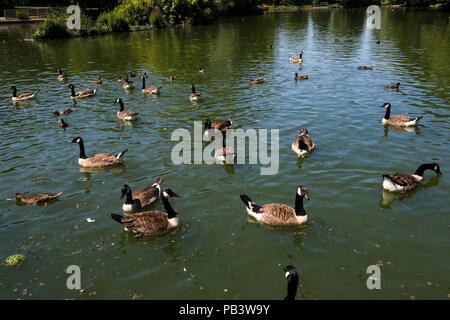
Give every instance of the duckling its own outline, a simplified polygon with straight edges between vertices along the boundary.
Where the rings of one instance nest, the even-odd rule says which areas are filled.
[[[198,69],[199,71],[197,72],[202,73],[206,72],[206,70],[204,69],[199,66],[198,65]]]
[[[61,111],[59,111],[55,110],[53,113],[54,116],[56,117],[61,115],[68,114],[74,111],[69,107],[70,108],[65,109]]]
[[[166,189],[162,191],[161,198],[166,212],[158,211],[150,211],[132,214],[133,215],[123,216],[112,213],[111,218],[122,225],[125,231],[132,232],[139,235],[147,235],[160,234],[177,227],[179,223],[177,213],[170,204],[168,198],[171,197],[180,197],[170,189]]]
[[[122,208],[125,213],[132,213],[138,211],[147,207],[157,201],[161,194],[161,187],[163,182],[163,178],[157,178],[151,187],[140,189],[132,193],[131,188],[126,184],[122,186],[121,190],[122,194],[121,199],[126,195],[126,200],[122,207]]]
[[[398,81],[396,84],[392,85],[387,85],[386,88],[391,89],[397,89],[398,91],[400,84]]]
[[[358,66],[358,69],[361,70],[374,70],[374,66]]]
[[[232,125],[234,118],[234,116],[232,116],[228,119],[223,121],[217,121],[213,123],[208,119],[205,120],[204,125],[204,134],[207,136],[211,134],[210,130],[216,131],[220,131],[229,129]]]
[[[250,85],[265,83],[263,82],[265,81],[264,78],[258,78],[256,79],[250,79],[249,82]]]
[[[114,155],[107,153],[103,153],[97,154],[91,157],[87,157],[85,153],[84,143],[81,137],[75,137],[70,143],[78,143],[80,148],[80,155],[78,161],[80,167],[98,168],[105,167],[109,167],[115,165],[121,164],[124,162],[121,159],[128,150],[126,149],[119,153]]]
[[[140,78],[142,81],[142,92],[145,93],[156,94],[160,93],[160,91],[161,87],[154,86],[146,87],[145,84],[145,80],[148,76],[145,74],[140,77]]]
[[[120,107],[120,108],[117,113],[117,117],[121,120],[128,121],[136,120],[139,113],[136,113],[130,110],[124,110],[124,105],[121,98],[117,98],[114,102],[115,103],[119,103]]]
[[[102,76],[99,76],[97,80],[91,80],[89,81],[93,84],[102,84]]]
[[[297,270],[294,266],[290,265],[288,265],[283,269],[285,273],[285,277],[287,281],[287,294],[285,298],[282,300],[295,300],[295,297],[297,292],[299,279],[298,275]]]
[[[398,115],[391,117],[390,118],[391,104],[389,103],[384,103],[381,107],[386,109],[386,112],[384,117],[382,120],[382,124],[386,125],[390,125],[402,127],[414,126],[418,124],[419,120],[423,118],[423,116],[418,116],[420,117],[413,118],[406,116]]]
[[[39,93],[40,90],[35,91],[31,93],[24,93],[17,96],[17,93],[16,86],[11,86],[12,91],[13,89],[12,101],[16,102],[19,101],[23,101],[31,99],[35,97],[37,93]]]
[[[57,70],[59,74],[57,78],[58,81],[63,81],[67,79],[67,76],[63,74],[63,71],[61,69],[57,69]]]
[[[58,126],[64,129],[69,125],[69,124],[65,122],[63,118],[60,118],[58,121]]]
[[[135,87],[132,81],[128,79],[130,78],[126,77],[125,81],[123,85],[123,88],[127,90],[135,89],[133,88]]]
[[[439,165],[436,163],[430,163],[428,164],[423,164],[418,167],[416,171],[413,175],[399,173],[387,175],[383,175],[383,189],[393,192],[404,192],[413,190],[419,186],[419,184],[423,178],[424,170],[433,170],[438,176],[442,176]]]
[[[227,129],[222,129],[224,130],[221,130],[222,135],[223,147],[217,150],[216,151],[214,157],[216,163],[223,163],[230,164],[227,161],[228,158],[234,162],[235,157],[236,159],[236,154],[233,148],[231,147],[227,147],[226,144],[226,135]]]
[[[15,193],[14,200],[16,201],[20,201],[24,203],[35,204],[46,202],[53,199],[57,198],[63,192],[58,192],[60,193],[40,193],[34,196],[30,197],[26,197],[19,193]]]
[[[301,76],[300,77],[296,71],[294,79],[297,80],[308,80],[309,78],[309,76],[307,75]]]
[[[303,61],[303,51],[300,51],[299,56],[300,57],[293,57],[289,56],[289,62],[292,63],[302,63]]]
[[[311,138],[307,129],[302,127],[299,131],[299,135],[294,141],[291,146],[292,150],[299,156],[297,157],[303,156],[312,151],[315,147],[315,145]]]
[[[310,200],[305,186],[298,186],[296,194],[295,209],[286,205],[278,203],[271,203],[262,205],[258,205],[254,202],[246,195],[242,194],[240,197],[247,209],[248,214],[253,217],[258,221],[266,224],[275,225],[299,225],[307,222],[307,214],[303,206],[303,198]]]
[[[200,93],[196,93],[196,89],[194,85],[192,83],[191,85],[191,90],[192,92],[189,97],[191,101],[197,101],[201,99],[202,99],[202,97]]]
[[[74,86],[75,85],[71,84],[68,86],[71,90],[71,99],[76,100],[74,99],[79,99],[93,96],[96,94],[97,90],[97,88],[92,90],[88,89],[80,91],[76,93],[75,92]]]

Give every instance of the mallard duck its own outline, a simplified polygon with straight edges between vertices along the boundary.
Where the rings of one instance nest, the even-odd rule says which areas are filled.
[[[303,198],[310,200],[305,186],[299,186],[296,193],[295,208],[282,204],[276,203],[271,203],[263,205],[258,205],[254,202],[246,195],[242,194],[240,196],[247,209],[248,214],[253,217],[258,221],[266,224],[275,225],[298,225],[307,222],[307,214],[303,206]]]
[[[374,66],[358,66],[358,69],[361,70],[374,70]]]
[[[289,59],[290,63],[302,63],[303,61],[303,51],[300,51],[299,56],[300,57],[293,57],[289,56]]]
[[[69,125],[69,124],[65,122],[63,118],[60,118],[58,121],[58,126],[64,129]]]
[[[171,197],[180,197],[170,189],[166,189],[162,191],[161,198],[166,212],[158,211],[151,211],[132,214],[133,215],[124,216],[112,213],[111,216],[113,220],[119,223],[123,226],[125,231],[132,232],[141,235],[147,235],[160,234],[177,227],[179,223],[177,213],[170,204],[168,198]]]
[[[80,99],[90,97],[95,95],[97,91],[97,88],[92,90],[88,89],[80,91],[76,93],[75,92],[74,86],[75,85],[71,84],[68,86],[71,90],[71,99],[75,100],[76,99]]]
[[[196,101],[201,99],[202,97],[200,93],[196,93],[196,89],[194,85],[192,83],[191,86],[191,90],[192,92],[189,97],[191,101]]]
[[[12,101],[16,102],[19,101],[23,101],[31,99],[35,97],[37,93],[39,93],[40,90],[35,91],[31,93],[24,93],[17,96],[17,91],[16,86],[11,86],[12,91],[13,89]]]
[[[400,84],[398,81],[396,84],[392,85],[387,85],[386,88],[391,89],[397,89],[398,91]]]
[[[69,107],[70,108],[65,109],[61,111],[56,111],[58,110],[53,111],[53,115],[56,117],[61,115],[68,114],[74,111]]]
[[[397,115],[390,117],[391,108],[391,104],[389,103],[384,103],[381,107],[385,108],[386,110],[385,116],[384,116],[382,120],[382,124],[386,125],[390,125],[402,127],[414,126],[418,124],[419,120],[423,118],[423,116],[415,117],[417,118],[412,118],[407,116]]]
[[[284,267],[285,277],[287,281],[287,294],[285,298],[282,300],[295,300],[295,297],[297,292],[299,280],[297,270],[294,266],[290,265]]]
[[[315,148],[315,145],[311,138],[307,129],[302,127],[299,131],[299,135],[294,141],[291,146],[292,149],[299,157],[305,155],[310,152]]]
[[[89,81],[93,84],[102,84],[102,76],[99,76],[97,80],[91,80]]]
[[[234,118],[234,116],[232,116],[228,119],[223,121],[217,121],[213,123],[208,119],[207,118],[204,122],[204,133],[205,135],[209,135],[210,134],[210,130],[216,131],[220,131],[229,129],[232,125]]]
[[[117,113],[117,117],[121,120],[128,121],[136,120],[139,113],[136,113],[130,110],[126,110],[124,109],[124,105],[121,98],[117,98],[114,102],[115,103],[119,103],[120,107],[120,108]]]
[[[57,78],[58,81],[63,81],[67,79],[67,76],[63,74],[63,71],[61,69],[57,69],[57,70],[59,74]]]
[[[418,187],[422,179],[425,170],[433,170],[438,176],[442,176],[439,165],[436,163],[429,163],[427,164],[423,164],[418,167],[415,173],[411,175],[409,174],[397,173],[395,174],[383,175],[383,189],[393,192],[403,192],[410,191]]]
[[[153,184],[149,187],[145,188],[132,192],[130,187],[126,184],[122,186],[121,190],[122,196],[121,196],[122,200],[124,196],[126,196],[126,200],[122,207],[123,211],[126,213],[132,213],[138,211],[147,207],[157,201],[161,194],[161,187],[163,182],[163,178],[157,178]]]
[[[236,157],[236,153],[232,147],[226,146],[226,132],[227,132],[226,128],[225,128],[221,130],[222,136],[223,147],[217,150],[216,151],[214,157],[216,163],[227,163],[228,165],[227,159],[231,159],[229,161],[233,160],[233,163]]]
[[[263,82],[265,81],[264,78],[258,78],[256,79],[250,79],[249,82],[250,85],[265,83]]]
[[[87,157],[85,153],[84,143],[81,137],[75,137],[70,143],[78,143],[80,148],[80,155],[78,161],[79,166],[82,167],[94,168],[109,167],[114,165],[118,165],[124,163],[121,159],[128,150],[126,149],[119,153],[114,155],[107,153],[103,153],[97,154],[91,157]]]
[[[46,202],[53,199],[57,198],[63,192],[58,192],[60,193],[40,193],[34,196],[30,197],[26,197],[19,193],[15,193],[14,200],[16,201],[20,201],[24,203],[35,204]]]
[[[156,94],[160,93],[160,91],[161,87],[154,86],[146,87],[145,82],[146,77],[147,79],[147,75],[145,74],[140,77],[140,78],[142,81],[142,92],[145,93]]]
[[[307,75],[301,76],[300,77],[296,71],[294,79],[297,80],[308,80],[309,78],[309,76]]]

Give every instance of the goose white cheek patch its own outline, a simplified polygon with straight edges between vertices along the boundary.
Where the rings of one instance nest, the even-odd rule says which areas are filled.
[[[288,277],[290,273],[287,271],[285,274],[285,278],[289,278]]]

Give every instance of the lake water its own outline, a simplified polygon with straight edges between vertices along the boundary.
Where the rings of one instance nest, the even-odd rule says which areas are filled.
[[[448,13],[382,9],[381,30],[365,28],[363,10],[327,10],[226,18],[212,25],[49,41],[21,41],[30,36],[32,24],[0,28],[0,61],[1,65],[0,120],[2,131],[0,146],[0,258],[19,253],[27,255],[21,267],[0,267],[0,299],[26,299],[278,299],[287,295],[283,267],[292,263],[301,274],[297,299],[448,299],[450,281],[449,158],[450,47]],[[261,165],[174,165],[171,160],[172,132],[181,127],[193,132],[193,121],[222,120],[235,115],[234,129],[279,129],[279,172],[274,175],[260,175]],[[181,227],[165,235],[135,238],[109,217],[111,212],[121,213],[120,187],[126,183],[134,190],[151,185],[156,177],[164,177],[164,184],[182,197],[170,199],[180,217]],[[245,193],[258,203],[279,202],[294,206],[296,186],[306,184],[311,200],[304,203],[310,219],[307,226],[280,228],[263,226],[249,219],[238,194]],[[381,191],[382,174],[400,172],[413,173],[421,163],[439,162],[443,174],[442,178],[427,170],[421,187],[413,193],[396,197]],[[78,168],[79,147],[68,142],[75,136],[84,137],[87,155],[103,152],[116,153],[128,147],[124,167],[91,172]],[[382,126],[383,102],[391,102],[393,114],[424,115],[418,128],[410,132]],[[147,85],[162,85],[160,96],[142,96],[140,79],[134,78],[137,89],[127,93],[115,79],[129,71],[148,74]],[[299,161],[290,148],[300,128],[307,127],[318,148],[310,156]],[[64,192],[58,200],[43,206],[19,205],[11,200],[15,193]],[[70,99],[69,82],[79,90],[93,87],[89,82],[100,75],[105,79],[95,97],[75,103]],[[84,294],[66,289],[67,266],[79,265]],[[125,106],[139,113],[140,120],[129,126],[116,118],[118,96],[123,99]],[[366,268],[377,263],[381,268],[381,290],[368,290]],[[37,89],[41,92],[33,102],[12,104],[10,86],[17,85],[18,94]],[[51,112],[70,107],[75,111],[63,117],[70,126],[63,132]],[[190,83],[194,83],[205,99],[195,105],[189,101]],[[300,49],[304,51],[303,69],[288,63],[288,56],[297,56]],[[56,80],[58,67],[71,78],[62,84]],[[249,78],[265,77],[265,84],[249,86]],[[294,72],[310,75],[307,81],[294,81]],[[400,91],[388,90],[383,86],[400,81]],[[356,70],[359,65],[375,65],[375,70]],[[178,78],[171,84],[167,79],[170,73]],[[152,208],[164,210],[160,201]],[[199,64],[208,72],[197,73]]]

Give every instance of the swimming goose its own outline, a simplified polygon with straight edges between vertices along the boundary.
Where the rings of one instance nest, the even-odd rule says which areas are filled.
[[[55,110],[53,113],[53,114],[55,117],[66,114],[73,112],[73,111],[70,107],[61,111],[59,111]]]
[[[307,129],[302,127],[299,131],[299,135],[294,141],[291,146],[292,149],[299,157],[304,155],[312,151],[315,147],[315,145],[311,138]]]
[[[423,178],[424,171],[428,169],[434,171],[438,176],[442,176],[439,165],[436,163],[431,163],[427,164],[423,164],[418,167],[416,171],[413,175],[399,173],[387,175],[383,175],[383,189],[393,192],[404,192],[412,190],[419,186],[419,184]]]
[[[142,81],[142,92],[145,93],[156,94],[160,93],[160,91],[161,87],[154,86],[146,87],[145,84],[145,78],[149,77],[145,74],[140,77],[140,78]]]
[[[201,99],[202,97],[200,93],[196,93],[196,89],[194,85],[192,83],[191,86],[191,90],[192,92],[189,97],[191,101],[196,101]]]
[[[131,188],[126,184],[122,186],[121,190],[122,194],[121,198],[123,199],[124,196],[126,196],[126,200],[122,207],[123,211],[126,213],[132,213],[138,211],[147,207],[157,201],[161,194],[161,187],[163,182],[163,178],[157,178],[152,186],[146,188],[140,189],[132,193]]]
[[[179,222],[177,212],[173,209],[168,200],[169,197],[180,197],[170,189],[164,189],[161,195],[162,201],[166,212],[156,211],[150,211],[132,214],[133,215],[123,216],[112,213],[111,215],[112,219],[123,225],[125,231],[132,232],[141,235],[150,235],[163,233],[177,227]]]
[[[397,89],[398,91],[400,84],[398,81],[396,84],[392,85],[387,85],[386,88],[393,89]]]
[[[282,300],[295,300],[295,298],[297,291],[299,279],[297,271],[295,267],[291,265],[288,265],[283,269],[285,273],[285,277],[287,281],[287,294],[285,298]]]
[[[264,78],[258,78],[256,79],[250,79],[249,82],[250,85],[265,83],[263,82],[265,81]]]
[[[307,214],[303,206],[303,198],[309,199],[306,187],[304,186],[299,186],[296,193],[295,208],[282,204],[276,203],[271,203],[262,205],[258,205],[245,195],[240,195],[241,199],[244,203],[247,209],[248,214],[253,217],[258,221],[266,224],[275,225],[298,225],[307,222]]]
[[[128,121],[136,120],[139,113],[136,113],[130,110],[124,110],[124,105],[121,98],[117,98],[114,102],[115,103],[119,103],[120,107],[120,108],[117,113],[117,117],[121,120]]]
[[[361,70],[374,70],[374,66],[358,66],[358,69]]]
[[[209,135],[211,132],[210,130],[216,131],[220,131],[229,129],[232,125],[234,117],[235,116],[231,116],[229,119],[222,121],[217,121],[213,123],[208,119],[205,120],[204,125],[204,133],[205,135]]]
[[[223,147],[217,150],[216,151],[214,157],[216,163],[227,163],[228,165],[227,158],[230,158],[230,161],[235,159],[236,155],[235,150],[231,147],[227,147],[226,144],[226,135],[227,129],[222,129],[224,130],[221,130],[222,135]]]
[[[199,66],[198,67],[199,73],[203,73],[207,71]]]
[[[302,63],[303,61],[303,51],[300,51],[299,56],[300,57],[293,57],[289,56],[289,59],[290,63]]]
[[[64,129],[69,125],[69,124],[65,122],[63,118],[60,118],[58,121],[58,126]]]
[[[91,157],[87,157],[85,153],[84,145],[83,141],[81,137],[75,137],[70,143],[78,143],[80,148],[80,155],[78,161],[79,166],[83,167],[94,168],[107,167],[120,164],[124,163],[121,159],[128,149],[126,149],[119,153],[115,155],[107,153],[103,153],[97,154]]]
[[[309,78],[309,76],[307,75],[301,76],[300,77],[296,71],[294,79],[297,80],[308,80]]]
[[[169,75],[169,79],[172,83],[172,81],[176,80],[176,77],[171,74]]]
[[[11,88],[13,91],[12,101],[16,102],[17,101],[23,101],[28,100],[34,98],[39,91],[40,90],[35,91],[31,93],[24,93],[17,96],[17,93],[16,86],[11,86]]]
[[[30,197],[26,197],[19,193],[15,193],[14,199],[15,201],[19,201],[19,200],[24,203],[35,204],[46,202],[50,200],[54,199],[63,193],[61,192],[57,193],[40,193],[34,196]]]
[[[97,91],[97,88],[92,90],[88,89],[80,91],[76,93],[75,92],[74,86],[75,85],[71,84],[68,86],[71,90],[71,97],[73,100],[78,99],[89,97],[95,95]]]
[[[390,103],[384,103],[381,107],[385,108],[386,112],[382,120],[382,124],[386,125],[387,124],[395,126],[414,126],[418,124],[419,120],[423,118],[423,116],[415,117],[417,118],[412,118],[407,116],[397,115],[390,117],[391,105]]]
[[[99,76],[97,80],[91,80],[89,81],[93,84],[102,84],[102,76]]]
[[[123,85],[123,88],[127,90],[134,89],[135,85],[134,87],[133,81],[129,80],[128,76],[127,78],[126,76],[125,81]]]
[[[62,70],[61,69],[57,69],[57,70],[59,74],[57,78],[58,81],[63,81],[67,79],[67,76],[63,74]]]

